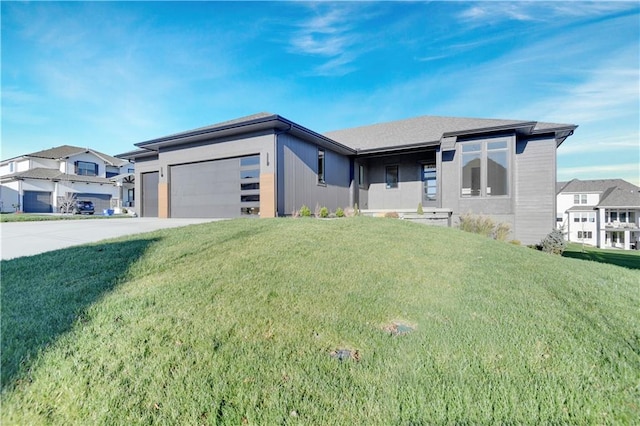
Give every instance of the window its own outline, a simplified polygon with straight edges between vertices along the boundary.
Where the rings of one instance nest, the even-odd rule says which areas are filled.
[[[581,194],[581,204],[587,204],[587,195],[585,194]]]
[[[326,184],[325,179],[325,151],[322,149],[318,149],[318,156],[317,160],[318,164],[317,174],[318,180],[318,184]]]
[[[563,220],[563,218],[559,216],[556,217],[556,222],[562,222]]]
[[[573,204],[579,204],[580,202],[580,194],[574,194],[574,200]]]
[[[595,223],[593,222],[595,222],[595,218],[596,216],[595,212],[591,212],[590,214],[589,212],[589,222]]]
[[[437,173],[435,164],[423,164],[422,176],[423,184],[423,198],[425,202],[430,202],[437,201]]]
[[[240,158],[240,191],[241,215],[258,215],[260,211],[260,155],[254,155]]]
[[[135,190],[133,188],[129,188],[131,189],[128,189],[128,200],[131,201],[135,201]]]
[[[488,196],[503,196],[508,195],[508,190],[509,150],[507,140],[489,140],[489,141],[466,143],[462,143],[462,187],[461,196],[465,197]]]
[[[360,187],[364,187],[365,186],[364,165],[360,164],[359,167],[359,185]]]
[[[620,211],[619,214],[619,221],[622,222],[626,222],[627,216],[627,212],[625,211]]]
[[[83,176],[98,176],[98,164],[89,162],[79,161],[74,162],[75,170],[75,174]]]
[[[107,166],[106,169],[106,178],[108,178],[116,176],[119,174],[119,170],[118,167],[111,166]]]
[[[13,173],[14,171],[15,163],[13,162],[9,162],[9,169],[10,173]]]
[[[610,221],[613,222],[618,220],[618,212],[616,211],[611,211],[610,214]]]
[[[385,176],[386,188],[389,189],[394,188],[398,188],[398,166],[386,166],[385,171]]]
[[[573,221],[576,222],[580,222],[580,214],[578,213],[574,213],[574,216]]]
[[[578,238],[581,239],[591,239],[592,237],[592,231],[578,231]]]

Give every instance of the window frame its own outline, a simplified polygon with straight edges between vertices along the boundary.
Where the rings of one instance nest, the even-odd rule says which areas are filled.
[[[399,172],[400,168],[397,164],[395,165],[386,165],[385,168],[385,189],[399,189]],[[391,181],[391,184],[390,182],[389,177],[394,175],[389,173],[391,169],[395,169],[395,182]]]
[[[326,186],[326,151],[322,148],[317,148],[317,184],[321,186]]]
[[[364,165],[362,164],[358,164],[358,184],[360,188],[365,188],[365,172]]]
[[[99,176],[99,167],[97,163],[86,161],[79,160],[74,162],[74,169],[75,175],[82,176]],[[80,173],[82,169],[83,170],[89,171],[89,167],[86,166],[88,165],[92,165],[93,167],[93,174],[84,173]],[[81,170],[81,165],[83,166]]]
[[[512,163],[513,137],[500,136],[502,137],[469,140],[459,142],[460,163],[459,170],[459,198],[464,199],[487,199],[510,198],[512,186]],[[505,180],[504,185],[505,189],[504,194],[492,194],[490,189],[494,187],[489,186],[490,172],[488,165],[492,153],[504,153],[506,160],[504,175]],[[464,188],[465,156],[473,157],[468,163],[478,158],[480,160],[479,183],[479,189],[474,189],[474,182],[473,175],[470,177],[469,188]],[[495,147],[495,145],[502,142],[504,147]],[[490,147],[492,143],[494,147]]]

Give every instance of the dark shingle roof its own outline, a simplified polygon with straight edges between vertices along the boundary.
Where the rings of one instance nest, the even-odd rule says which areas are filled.
[[[538,123],[531,121],[515,120],[468,118],[431,116],[422,116],[407,119],[327,132],[326,136],[348,146],[361,150],[373,149],[430,143],[436,144],[444,137],[450,135],[459,135],[467,133],[477,133],[503,129],[528,127],[534,133],[555,129],[574,129],[575,125],[546,123]]]
[[[562,192],[574,193],[593,192],[603,192],[612,187],[616,187],[639,190],[640,188],[622,179],[608,179],[586,180],[573,179],[567,183]]]
[[[630,188],[629,187],[625,188],[617,186],[609,189],[604,193],[598,205],[600,207],[633,207],[640,208],[640,188],[636,187],[636,189]]]
[[[65,181],[96,183],[107,184],[114,184],[110,179],[96,176],[81,176],[72,174],[70,175],[63,173],[56,169],[44,168],[35,168],[29,170],[8,175],[2,177],[3,180],[34,179],[44,180]]]
[[[85,148],[67,145],[64,145],[28,154],[25,156],[39,158],[52,159],[57,160],[69,157],[73,155],[90,152],[99,157],[108,164],[116,166],[120,166],[127,163],[127,161],[122,159],[111,156],[89,148]]]

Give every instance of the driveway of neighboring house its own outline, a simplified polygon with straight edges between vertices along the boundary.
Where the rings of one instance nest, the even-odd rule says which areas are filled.
[[[158,230],[214,221],[218,219],[169,219],[147,218],[116,218],[112,219],[47,221],[35,222],[12,222],[0,224],[1,259],[6,260],[24,256],[34,255],[50,251],[102,240]]]

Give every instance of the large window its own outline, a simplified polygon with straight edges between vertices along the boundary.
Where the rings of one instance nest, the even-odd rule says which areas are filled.
[[[75,174],[85,176],[98,176],[98,164],[90,162],[77,161],[74,163],[75,167]]]
[[[398,188],[398,167],[397,165],[395,166],[386,166],[385,171],[385,176],[386,188],[389,189],[394,188]]]
[[[318,184],[324,184],[326,183],[325,178],[325,151],[322,149],[318,149],[318,156],[317,160],[318,166],[317,176],[318,180]]]
[[[498,140],[492,141],[488,141],[463,143],[461,146],[462,152],[462,179],[461,196],[465,197],[502,196],[508,195],[509,169],[509,149],[507,140]]]

